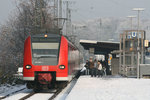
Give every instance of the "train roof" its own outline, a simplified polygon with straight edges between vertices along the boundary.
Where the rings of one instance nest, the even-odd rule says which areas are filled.
[[[68,37],[60,34],[50,33],[46,33],[44,34],[45,33],[41,34],[31,35],[32,39],[34,37],[43,37],[47,36],[48,37],[53,37],[51,38],[55,37],[59,37],[58,38],[62,36],[63,36],[67,39],[69,44],[70,44],[74,47],[79,50],[79,48],[73,43],[71,41]]]
[[[31,35],[31,37],[46,37],[44,36],[51,37],[61,37],[61,35],[60,34],[48,33],[45,33],[41,34]]]

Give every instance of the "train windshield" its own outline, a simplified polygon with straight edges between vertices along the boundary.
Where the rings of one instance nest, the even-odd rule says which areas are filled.
[[[57,39],[51,38],[32,38],[32,63],[35,65],[57,65],[58,63],[59,46],[60,42],[59,44],[60,39],[56,38]]]

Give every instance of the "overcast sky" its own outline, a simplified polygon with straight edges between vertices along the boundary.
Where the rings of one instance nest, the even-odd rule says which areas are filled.
[[[80,19],[81,20],[97,18],[102,17],[123,17],[123,18],[130,15],[137,15],[137,12],[133,11],[132,12],[132,8],[140,7],[145,8],[145,11],[141,13],[141,17],[144,18],[150,18],[150,0],[73,0],[77,2],[76,3],[71,5],[73,6],[73,9],[74,7],[77,11],[77,13],[74,9],[73,14],[73,16],[72,14],[73,19],[78,20]]]
[[[4,23],[6,21],[10,14],[12,14],[13,11],[15,7],[14,5],[14,1],[13,3],[14,0],[0,0],[0,23]]]
[[[116,17],[118,18],[123,17],[123,18],[129,15],[135,15],[138,13],[134,11],[132,11],[132,8],[137,7],[142,7],[146,8],[144,12],[141,13],[141,17],[145,19],[150,18],[150,0],[70,0],[77,2],[72,4],[71,3],[73,11],[72,16],[73,20],[84,20],[97,18],[104,17]],[[11,13],[12,15],[13,10],[15,7],[15,5],[14,0],[0,0],[0,23],[4,23],[8,18]],[[63,0],[65,1],[67,0]]]

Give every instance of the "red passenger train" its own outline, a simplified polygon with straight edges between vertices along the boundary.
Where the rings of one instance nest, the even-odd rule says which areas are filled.
[[[38,90],[39,88],[40,87],[45,86],[49,88],[50,88],[60,84],[58,83],[66,82],[70,81],[77,73],[81,68],[80,63],[81,59],[80,58],[80,53],[78,49],[65,37],[63,35],[55,34],[41,34],[37,35],[30,36],[25,40],[24,49],[24,55],[23,74],[23,80],[27,82],[27,88],[33,88],[34,90]]]

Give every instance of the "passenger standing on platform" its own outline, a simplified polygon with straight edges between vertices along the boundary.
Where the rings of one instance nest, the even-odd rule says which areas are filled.
[[[90,57],[89,63],[90,73],[91,77],[93,77],[94,71],[94,63],[92,57]]]
[[[93,73],[96,78],[97,72],[97,60],[95,58],[94,63],[94,68]]]
[[[100,61],[99,60],[97,65],[98,73],[98,77],[102,77],[103,75],[103,69],[102,65]]]
[[[107,68],[103,67],[103,73],[105,77],[106,75],[106,69]]]
[[[106,64],[107,66],[106,61],[103,61],[102,67],[103,65],[103,72],[105,76],[107,75],[106,72]]]
[[[85,75],[89,75],[89,62],[90,61],[86,60],[86,63],[84,67],[86,67]]]

